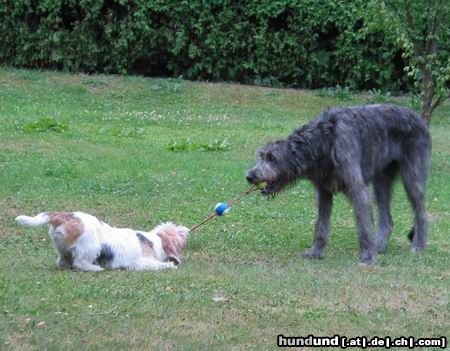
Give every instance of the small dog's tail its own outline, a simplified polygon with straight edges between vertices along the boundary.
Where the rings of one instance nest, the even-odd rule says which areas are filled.
[[[45,212],[43,212],[33,217],[22,215],[19,216],[15,218],[16,222],[24,226],[31,227],[35,227],[43,225],[48,224],[50,218],[48,214]]]

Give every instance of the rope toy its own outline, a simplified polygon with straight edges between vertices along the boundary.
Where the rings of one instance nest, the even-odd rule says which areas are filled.
[[[251,187],[247,190],[243,192],[236,198],[227,202],[221,202],[217,203],[214,209],[214,212],[210,214],[207,218],[200,223],[191,228],[190,231],[191,232],[207,222],[217,216],[222,216],[228,214],[232,206],[243,197],[255,191],[257,191],[266,187],[266,182],[261,182],[263,183],[256,184]]]

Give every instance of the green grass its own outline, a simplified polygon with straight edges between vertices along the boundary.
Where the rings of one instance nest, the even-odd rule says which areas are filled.
[[[324,261],[301,260],[297,254],[311,244],[315,215],[312,187],[306,181],[269,202],[257,194],[250,195],[234,207],[228,216],[210,222],[192,234],[183,264],[176,271],[150,272],[111,271],[95,274],[56,270],[56,254],[44,228],[30,229],[16,226],[13,219],[20,214],[33,214],[46,210],[82,210],[116,226],[150,229],[161,221],[171,220],[188,226],[196,224],[208,215],[217,202],[229,200],[247,187],[243,172],[253,164],[256,149],[267,141],[282,137],[327,107],[372,102],[373,94],[353,94],[351,101],[315,92],[261,88],[227,84],[196,83],[174,79],[147,79],[135,77],[73,75],[2,68],[0,75],[0,350],[257,350],[276,349],[276,336],[281,333],[285,335],[406,336],[426,337],[449,336],[450,326],[449,296],[450,291],[450,106],[448,102],[437,111],[431,130],[434,150],[428,197],[431,226],[429,249],[418,256],[411,255],[406,235],[412,223],[409,205],[400,186],[396,188],[393,205],[395,228],[386,254],[379,256],[379,266],[362,268],[357,264],[358,248],[352,211],[344,196],[338,196],[334,206],[331,241]],[[220,148],[196,148],[189,145],[214,145]],[[407,104],[407,100],[389,96],[389,100]],[[181,145],[181,152],[174,152],[170,145]]]

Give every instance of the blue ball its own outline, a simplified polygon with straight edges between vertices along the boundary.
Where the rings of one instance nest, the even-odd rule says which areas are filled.
[[[228,213],[230,208],[227,203],[219,203],[215,206],[214,210],[217,215],[220,216],[224,215]]]

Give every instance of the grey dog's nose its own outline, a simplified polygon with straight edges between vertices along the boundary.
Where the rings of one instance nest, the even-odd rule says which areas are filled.
[[[252,183],[253,182],[255,178],[254,177],[251,173],[247,173],[246,176],[246,180],[250,183]]]

